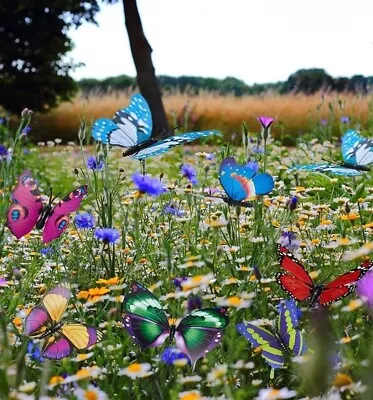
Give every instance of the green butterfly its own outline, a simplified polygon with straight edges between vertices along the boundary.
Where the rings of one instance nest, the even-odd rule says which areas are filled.
[[[211,308],[196,310],[186,316],[176,325],[170,323],[161,305],[155,296],[143,286],[138,283],[131,284],[131,290],[126,296],[124,300],[124,326],[135,342],[140,345],[142,349],[159,346],[163,344],[168,336],[171,342],[175,336],[177,348],[189,358],[193,370],[198,359],[204,356],[221,342],[222,338],[222,330],[229,324],[229,318],[226,313],[226,308]]]

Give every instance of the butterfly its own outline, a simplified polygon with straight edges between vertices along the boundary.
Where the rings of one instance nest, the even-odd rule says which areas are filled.
[[[300,170],[313,171],[325,173],[329,172],[337,175],[346,176],[357,176],[362,175],[364,171],[369,171],[369,164],[373,163],[373,140],[361,136],[354,130],[350,129],[342,136],[342,154],[343,162],[339,165],[334,165],[325,163],[321,164],[314,164],[297,166],[290,169],[293,170],[295,169]]]
[[[262,195],[270,193],[274,187],[274,181],[272,176],[267,173],[263,173],[257,174],[255,170],[244,165],[237,164],[234,157],[227,157],[221,162],[219,172],[219,180],[227,196],[221,198],[230,205],[237,205],[248,206],[250,200],[254,200],[257,195]]]
[[[274,369],[283,368],[285,364],[285,354],[297,356],[304,354],[308,349],[303,338],[301,331],[297,329],[298,325],[298,310],[294,300],[289,300],[279,306],[279,315],[276,327],[268,324],[265,328],[252,323],[240,323],[236,325],[237,331],[242,335],[256,348],[261,348],[261,355],[270,366]]]
[[[71,296],[70,290],[64,286],[60,285],[51,290],[43,297],[41,306],[34,307],[25,319],[24,328],[24,334],[31,337],[35,337],[39,340],[45,339],[42,347],[41,356],[45,358],[57,360],[67,357],[73,352],[74,348],[81,350],[88,348],[100,341],[102,337],[102,333],[94,328],[79,324],[62,324],[61,319],[67,307],[68,302]]]
[[[309,300],[311,307],[317,305],[326,306],[339,300],[353,292],[355,289],[357,281],[363,277],[373,265],[373,262],[366,261],[356,268],[341,275],[327,284],[319,284],[315,285],[312,279],[301,263],[283,246],[278,245],[279,263],[284,272],[281,272],[276,275],[276,280],[286,292],[296,300],[300,301]]]
[[[142,285],[136,282],[131,285],[131,290],[126,296],[124,300],[124,326],[134,341],[143,349],[159,346],[163,344],[168,336],[171,342],[175,338],[177,348],[188,357],[191,363],[193,370],[198,359],[204,356],[221,342],[222,338],[222,330],[229,324],[229,318],[226,314],[226,308],[208,308],[195,310],[183,318],[177,325],[170,323],[161,305],[155,296]]]
[[[164,153],[171,149],[172,147],[204,137],[220,133],[216,130],[200,131],[187,133],[180,135],[165,137],[165,131],[159,135],[152,135],[152,117],[150,109],[144,97],[140,94],[136,94],[131,97],[129,106],[116,112],[113,119],[101,118],[95,121],[92,128],[92,136],[97,141],[107,144],[126,148],[122,156],[131,156],[136,159],[141,160]]]
[[[69,214],[78,209],[89,188],[85,185],[78,187],[60,201],[53,208],[52,204],[54,200],[51,195],[48,204],[43,203],[36,181],[32,177],[29,171],[25,171],[19,178],[19,182],[12,195],[13,202],[7,212],[7,225],[10,230],[18,239],[30,232],[35,227],[38,229],[43,229],[43,233],[42,237],[43,243],[47,243],[59,237],[66,229],[69,223]]]

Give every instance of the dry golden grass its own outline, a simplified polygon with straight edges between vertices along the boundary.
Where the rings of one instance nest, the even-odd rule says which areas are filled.
[[[164,95],[164,102],[170,121],[171,126],[178,124],[183,129],[193,130],[217,128],[223,131],[228,137],[234,132],[240,132],[242,121],[247,121],[250,130],[258,130],[258,124],[255,118],[261,115],[276,116],[277,122],[274,127],[274,133],[278,135],[283,127],[284,136],[293,136],[308,130],[311,124],[327,118],[337,129],[341,116],[345,115],[351,118],[352,123],[358,121],[364,126],[368,119],[369,103],[373,98],[351,95],[319,94],[308,96],[302,94],[294,95],[285,95],[269,94],[262,96],[245,96],[240,98],[229,95],[223,96],[210,93],[203,93],[197,96],[192,96],[185,94],[173,93]],[[76,140],[80,119],[84,117],[89,125],[96,119],[100,117],[110,117],[119,109],[128,104],[130,93],[124,92],[105,94],[92,94],[88,96],[79,95],[70,103],[64,103],[47,115],[36,115],[34,120],[33,131],[36,138],[45,140],[58,137],[64,140]],[[188,126],[181,126],[180,119],[176,121],[175,115],[183,116],[183,109],[187,103],[190,115]]]

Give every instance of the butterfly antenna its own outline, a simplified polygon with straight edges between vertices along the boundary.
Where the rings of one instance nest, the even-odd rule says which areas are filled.
[[[52,199],[52,193],[51,191],[50,204],[52,204],[57,197],[60,196],[61,192],[57,193]]]

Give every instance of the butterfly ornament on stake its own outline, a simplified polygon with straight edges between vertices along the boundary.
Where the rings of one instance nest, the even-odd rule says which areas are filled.
[[[116,112],[112,119],[102,118],[96,120],[92,127],[92,135],[95,140],[109,145],[122,147],[126,149],[123,153],[123,156],[130,156],[140,161],[152,156],[156,156],[166,152],[175,146],[201,138],[221,133],[216,130],[210,130],[200,131],[165,137],[169,133],[152,134],[153,125],[151,111],[145,98],[140,94],[136,94],[131,97],[129,106]]]
[[[187,315],[176,324],[170,323],[163,308],[155,296],[143,286],[138,283],[131,284],[131,290],[126,296],[123,303],[125,312],[123,321],[124,327],[130,335],[133,340],[143,349],[160,346],[164,343],[168,336],[171,342],[175,337],[177,348],[189,358],[193,370],[198,359],[204,356],[213,349],[221,342],[223,334],[222,331],[229,324],[229,319],[226,308],[209,308],[196,310]]]
[[[373,139],[366,138],[360,135],[354,130],[350,129],[342,136],[342,153],[343,163],[334,165],[325,163],[321,164],[297,165],[289,170],[301,170],[325,173],[331,173],[342,176],[359,176],[370,170],[369,165],[373,163]]]
[[[278,244],[279,263],[283,271],[276,275],[276,279],[280,286],[294,299],[298,301],[303,301],[308,300],[311,307],[318,306],[327,306],[345,297],[354,291],[356,287],[357,281],[361,279],[373,266],[373,262],[366,261],[356,268],[341,275],[327,284],[315,284],[309,274],[299,260],[297,260],[289,250]]]
[[[74,349],[83,350],[88,348],[100,341],[102,337],[102,333],[95,328],[79,324],[64,324],[61,320],[66,310],[71,293],[67,287],[60,285],[51,290],[43,297],[42,304],[33,308],[26,318],[24,325],[24,334],[39,341],[43,341],[41,353],[41,357],[55,360],[59,360],[72,354]]]
[[[236,325],[237,331],[242,335],[256,348],[261,348],[261,355],[264,359],[272,368],[270,378],[274,379],[274,370],[285,367],[286,360],[286,356],[299,356],[304,354],[308,350],[301,331],[297,328],[299,324],[298,317],[298,310],[294,300],[289,300],[278,306],[279,314],[276,326],[269,325],[265,325],[265,328],[253,323],[240,323]]]
[[[52,204],[55,199],[51,193],[48,203],[43,203],[37,184],[29,171],[25,171],[19,178],[19,182],[12,195],[13,202],[7,212],[7,226],[10,230],[18,239],[26,235],[35,227],[38,229],[43,229],[42,242],[47,243],[59,237],[66,229],[69,223],[69,214],[77,210],[87,193],[88,189],[88,185],[82,185],[71,192],[54,206]]]

